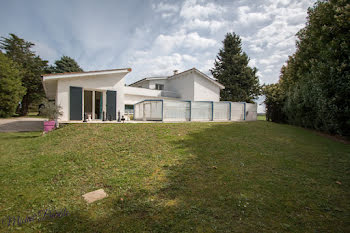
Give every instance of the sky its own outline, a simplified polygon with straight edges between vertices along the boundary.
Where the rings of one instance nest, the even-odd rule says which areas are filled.
[[[222,47],[222,42],[227,32],[234,32],[241,37],[243,50],[250,58],[249,66],[257,68],[260,84],[277,83],[281,67],[295,50],[296,33],[305,26],[308,7],[312,7],[315,1],[311,0],[216,0],[209,1],[199,0],[148,0],[126,0],[122,1],[114,0],[30,0],[2,0],[0,11],[0,36],[7,37],[10,32],[26,40],[35,43],[34,51],[43,59],[48,60],[50,64],[64,55],[74,58],[85,71],[130,67],[133,71],[126,76],[126,83],[129,84],[145,77],[171,75],[175,69],[181,71],[195,67],[210,76],[210,72],[217,54]]]

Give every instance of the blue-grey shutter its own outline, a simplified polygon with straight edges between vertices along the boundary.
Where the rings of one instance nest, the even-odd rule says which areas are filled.
[[[82,120],[82,89],[83,88],[79,87],[70,86],[70,120]]]
[[[106,94],[107,95],[106,110],[107,120],[116,120],[116,91],[112,91],[108,90]]]

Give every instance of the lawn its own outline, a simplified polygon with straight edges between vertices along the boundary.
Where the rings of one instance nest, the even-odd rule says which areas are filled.
[[[258,115],[257,118],[257,120],[261,120],[265,121],[266,119],[266,115]]]
[[[276,232],[350,232],[350,146],[319,135],[315,132],[296,127],[263,121],[255,122],[221,123],[141,124],[71,124],[44,136],[39,133],[0,133],[0,232]],[[80,195],[101,188],[109,194],[107,198],[88,205]],[[39,221],[35,215],[39,210],[66,210],[67,216],[52,217]],[[32,216],[34,221],[21,224],[16,223],[8,226],[9,218]]]

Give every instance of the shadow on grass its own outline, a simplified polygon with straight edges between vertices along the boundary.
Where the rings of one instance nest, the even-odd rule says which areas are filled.
[[[40,132],[28,132],[22,133],[24,132],[17,132],[15,133],[11,132],[7,132],[9,133],[5,133],[0,136],[2,140],[8,140],[25,139],[36,138],[41,136],[43,134]]]
[[[94,219],[87,211],[69,211],[69,216],[61,219],[56,219],[44,226],[52,232],[260,232],[265,231],[288,232],[292,231],[299,232],[319,229],[318,224],[322,218],[315,218],[303,202],[298,202],[297,198],[302,198],[303,194],[293,194],[293,185],[289,186],[288,182],[292,180],[288,174],[283,178],[284,171],[268,161],[259,158],[259,148],[254,148],[256,142],[250,138],[250,132],[241,132],[240,124],[214,124],[209,128],[193,133],[174,141],[170,142],[176,152],[184,155],[182,160],[175,166],[166,166],[162,168],[166,176],[160,187],[152,191],[143,189],[131,190],[128,195],[121,197],[110,197],[100,202],[101,206],[106,206],[110,208],[107,215],[96,214]],[[298,187],[294,187],[297,192],[308,192]],[[303,216],[309,216],[309,220],[305,220]],[[98,202],[91,205],[99,205]]]

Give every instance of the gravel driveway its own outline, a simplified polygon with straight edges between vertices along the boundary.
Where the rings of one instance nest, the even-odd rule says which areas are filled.
[[[0,119],[0,132],[18,132],[37,131],[43,131],[43,121],[47,119],[39,118],[17,117],[19,118],[16,118]]]

